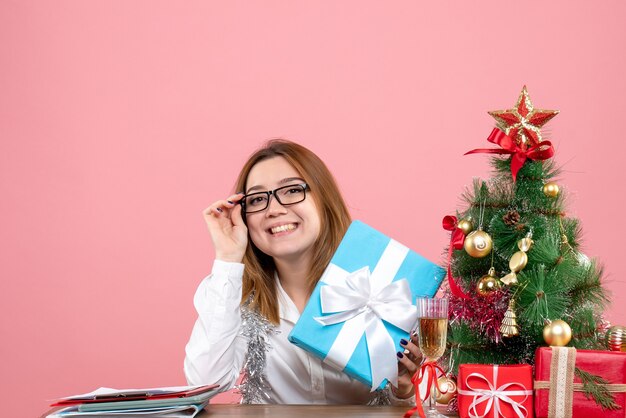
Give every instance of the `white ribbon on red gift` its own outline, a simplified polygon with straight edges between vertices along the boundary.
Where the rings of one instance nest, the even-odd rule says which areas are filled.
[[[417,319],[417,308],[413,305],[409,282],[405,279],[392,281],[408,253],[408,248],[391,239],[372,273],[367,266],[351,273],[331,263],[320,280],[327,284],[321,287],[320,296],[322,313],[329,315],[313,318],[324,326],[333,324],[344,323],[337,337],[333,343],[324,361],[342,370],[347,365],[364,333],[367,343],[372,376],[372,392],[386,379],[396,386],[398,373],[396,353],[396,345],[384,324],[383,320],[407,332],[411,330]]]
[[[459,395],[464,395],[473,396],[473,401],[469,406],[468,411],[470,418],[479,418],[484,417],[493,409],[494,418],[502,417],[507,418],[501,413],[500,402],[511,405],[518,418],[524,418],[528,416],[528,411],[522,404],[528,397],[533,394],[533,390],[526,390],[523,384],[516,382],[507,383],[497,387],[498,373],[498,365],[493,365],[493,383],[483,375],[479,373],[472,373],[465,379],[465,385],[471,390],[457,389]],[[473,377],[478,378],[486,382],[490,389],[473,388],[468,381]],[[488,402],[482,414],[478,414],[476,407],[484,402]],[[513,396],[525,396],[522,400],[517,402],[510,398]],[[519,386],[525,390],[507,390],[513,386]]]

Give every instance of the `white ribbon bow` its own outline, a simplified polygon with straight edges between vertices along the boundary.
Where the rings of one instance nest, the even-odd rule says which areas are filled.
[[[408,281],[403,279],[392,282],[408,251],[406,247],[392,240],[372,273],[365,267],[350,273],[333,264],[329,266],[322,279],[327,285],[321,287],[320,296],[322,313],[330,315],[314,318],[324,326],[345,322],[324,360],[343,371],[363,335],[365,332],[372,375],[372,392],[386,379],[397,387],[397,373],[396,344],[385,327],[383,320],[409,333],[417,318],[417,309],[412,303],[412,297]]]
[[[533,393],[532,390],[526,390],[524,386],[520,383],[516,382],[507,383],[496,388],[498,375],[498,365],[493,365],[493,384],[483,375],[479,373],[472,373],[466,377],[465,384],[471,390],[466,390],[458,389],[458,394],[465,395],[474,396],[473,401],[469,406],[468,411],[470,418],[478,418],[485,417],[490,411],[493,406],[494,409],[494,418],[501,416],[505,418],[500,409],[500,401],[512,406],[518,418],[524,418],[528,416],[528,410],[521,404]],[[476,377],[486,382],[490,389],[473,388],[469,382],[471,377]],[[484,402],[488,402],[482,414],[478,414],[476,407]],[[511,399],[512,396],[525,396],[519,403]],[[524,390],[506,390],[513,386],[518,386],[524,388]]]

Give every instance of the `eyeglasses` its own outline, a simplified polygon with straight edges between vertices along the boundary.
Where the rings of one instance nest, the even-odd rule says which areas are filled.
[[[245,195],[241,201],[240,200],[244,213],[248,214],[263,211],[269,206],[270,198],[272,194],[281,205],[286,206],[302,202],[306,197],[306,190],[310,187],[305,183],[297,184],[284,186],[271,191],[258,192]]]

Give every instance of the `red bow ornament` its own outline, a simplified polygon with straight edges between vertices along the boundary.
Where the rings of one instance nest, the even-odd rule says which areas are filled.
[[[457,217],[450,215],[443,217],[442,225],[445,230],[452,232],[449,248],[447,273],[448,281],[451,293],[458,298],[469,299],[469,295],[465,294],[452,275],[451,266],[453,250],[458,250],[463,248],[465,236],[462,230],[458,226]]]
[[[529,148],[524,145],[520,146],[508,135],[498,128],[494,128],[487,140],[492,143],[499,145],[501,149],[494,148],[488,149],[475,149],[467,152],[465,155],[477,153],[502,154],[512,154],[511,167],[511,171],[514,182],[516,179],[516,175],[527,159],[536,160],[545,160],[551,158],[554,154],[554,149],[550,141],[542,141]]]

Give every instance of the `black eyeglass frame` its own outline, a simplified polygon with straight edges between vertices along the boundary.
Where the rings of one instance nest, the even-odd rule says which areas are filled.
[[[244,195],[239,202],[242,207],[243,211],[242,211],[245,215],[253,213],[257,213],[266,210],[269,206],[272,195],[282,206],[289,206],[300,203],[305,200],[307,195],[306,191],[311,189],[307,183],[297,183],[279,187],[273,190],[252,193]],[[281,190],[294,187],[295,186],[302,187],[303,195],[302,200],[296,202],[290,203],[284,203],[280,200],[280,196],[275,193]],[[267,195],[267,202],[266,206],[261,209],[252,211],[253,212],[248,211],[245,202],[247,198],[256,195]]]

